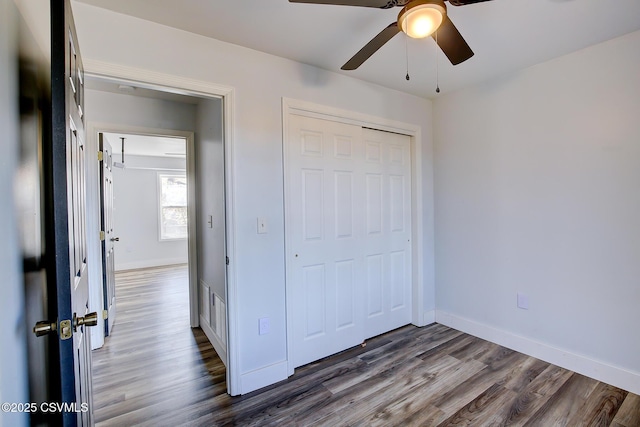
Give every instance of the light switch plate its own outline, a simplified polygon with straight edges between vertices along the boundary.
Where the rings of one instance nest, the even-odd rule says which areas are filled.
[[[263,218],[257,218],[257,233],[260,234],[266,234],[268,231],[266,218],[262,217]]]
[[[259,335],[264,335],[269,333],[270,331],[270,323],[269,318],[260,318],[259,321]]]

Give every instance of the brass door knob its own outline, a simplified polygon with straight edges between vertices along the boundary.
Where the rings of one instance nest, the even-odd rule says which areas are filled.
[[[78,326],[83,326],[81,325],[90,326],[96,326],[98,323],[98,316],[97,312],[91,312],[93,313],[89,313],[83,317],[76,317],[74,314],[74,331],[76,330]]]
[[[33,329],[33,333],[34,332],[36,336],[40,337],[56,331],[57,329],[57,323],[55,322],[44,321],[41,321],[37,322]]]
[[[67,319],[68,320],[60,320],[59,325],[55,322],[45,321],[41,321],[37,322],[33,329],[33,331],[37,337],[41,337],[50,333],[54,333],[58,332],[60,339],[65,340],[71,338],[72,334],[71,321]]]

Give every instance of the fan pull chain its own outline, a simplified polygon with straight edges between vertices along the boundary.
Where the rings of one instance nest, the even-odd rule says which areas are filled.
[[[405,45],[406,65],[406,80],[408,81],[410,80],[409,69],[409,64],[408,45],[408,40],[409,36],[407,35],[405,35]],[[406,22],[406,17],[405,20]]]
[[[439,56],[437,50],[436,51],[436,93],[440,93],[439,82]],[[439,47],[438,42],[438,31],[436,30],[435,35],[436,43]]]

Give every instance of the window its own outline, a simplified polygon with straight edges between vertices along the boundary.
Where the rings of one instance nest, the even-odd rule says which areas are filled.
[[[158,173],[159,191],[159,230],[160,240],[164,240],[187,239],[187,182],[186,175],[182,174],[170,174]]]

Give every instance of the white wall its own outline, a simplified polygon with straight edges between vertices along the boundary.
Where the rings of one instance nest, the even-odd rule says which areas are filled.
[[[198,242],[197,242],[200,325],[225,364],[227,356],[226,341],[226,291],[225,204],[224,193],[225,183],[223,133],[223,107],[221,99],[204,99],[199,103],[197,111],[197,125],[195,135],[195,144],[197,219]],[[209,215],[212,221],[209,226]]]
[[[121,239],[116,243],[115,258],[115,270],[123,270],[184,263],[188,262],[187,239],[159,241],[159,217],[158,212],[159,202],[158,173],[181,173],[186,175],[186,162],[184,158],[169,158],[126,155],[126,144],[125,146],[125,168],[113,168],[114,198],[114,225],[115,235]]]
[[[435,188],[437,320],[507,344],[588,375],[640,393],[640,309],[640,75],[640,31],[477,86],[439,97],[434,104],[435,142]],[[516,294],[520,292],[529,296],[529,311],[516,308]]]
[[[423,188],[425,232],[425,309],[433,310],[433,212],[431,202],[433,198],[431,147],[431,102],[334,73],[182,31],[79,3],[73,3],[82,54],[86,65],[92,60],[144,69],[234,87],[235,91],[234,127],[236,256],[231,262],[236,263],[237,307],[239,311],[237,346],[239,350],[238,368],[242,375],[240,388],[243,393],[286,377],[286,348],[284,274],[284,235],[281,101],[284,96],[422,126],[423,172],[426,178]],[[258,336],[258,320],[261,316],[271,319],[271,334]],[[256,232],[257,217],[267,218],[270,233],[258,236]]]
[[[195,134],[196,162],[198,217],[198,231],[200,239],[198,249],[198,271],[199,279],[205,281],[222,301],[226,301],[225,290],[225,235],[224,231],[225,223],[224,186],[224,160],[222,118],[222,99],[207,99],[200,102],[197,113],[197,126]],[[208,224],[208,218],[209,214],[213,218],[212,228]]]
[[[3,207],[0,211],[0,269],[2,273],[2,283],[0,287],[0,323],[3,327],[0,332],[0,402],[28,402],[26,372],[26,353],[23,296],[23,284],[19,256],[20,252],[17,233],[17,221],[15,215],[14,192],[14,177],[18,162],[19,135],[18,88],[18,25],[19,15],[13,2],[9,0],[0,0],[0,136],[3,141],[0,145],[0,198],[3,202]],[[0,426],[23,426],[28,424],[27,414],[9,413],[2,411],[0,415]],[[20,18],[20,25],[24,25]]]
[[[196,105],[132,95],[91,90],[85,90],[85,101],[87,112],[87,120],[99,123],[118,124],[145,128],[188,131],[195,129]]]

